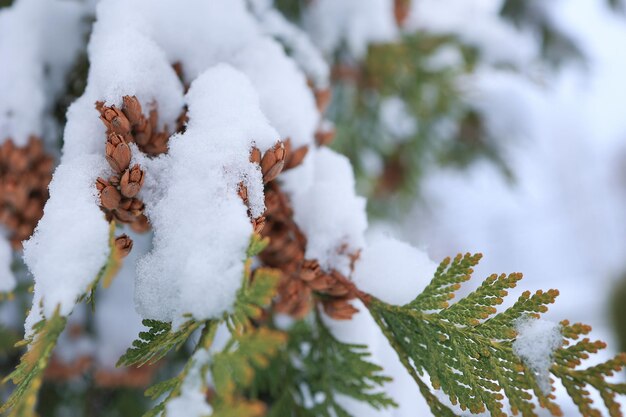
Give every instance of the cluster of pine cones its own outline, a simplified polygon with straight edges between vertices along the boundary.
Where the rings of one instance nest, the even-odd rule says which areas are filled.
[[[54,166],[54,159],[45,152],[42,140],[36,137],[31,137],[25,147],[17,147],[12,140],[8,139],[0,145],[0,224],[7,230],[10,241],[15,250],[20,250],[22,246],[22,241],[30,237],[37,223],[43,214],[43,207],[48,198],[48,186],[52,177],[52,173]]]
[[[100,206],[109,221],[114,220],[121,223],[129,224],[132,229],[137,232],[144,232],[150,229],[148,220],[144,213],[144,203],[137,196],[143,185],[146,174],[138,164],[131,165],[132,153],[128,143],[135,143],[140,150],[148,155],[155,156],[166,152],[170,135],[166,128],[160,132],[158,126],[158,111],[154,108],[150,111],[149,118],[143,114],[142,107],[138,100],[135,96],[124,96],[121,110],[115,106],[106,106],[101,102],[96,102],[96,108],[100,114],[100,118],[106,128],[105,158],[114,172],[112,176],[107,179],[101,177],[96,180],[96,187],[100,196]],[[126,256],[132,248],[132,240],[124,234],[116,238],[115,243],[117,250],[122,256]]]

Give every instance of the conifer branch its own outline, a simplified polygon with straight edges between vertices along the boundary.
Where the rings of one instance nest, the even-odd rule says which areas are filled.
[[[21,358],[20,363],[12,373],[1,382],[4,384],[11,380],[16,386],[10,397],[0,408],[0,414],[9,411],[9,416],[23,417],[28,416],[34,416],[37,396],[42,383],[43,375],[57,342],[59,336],[64,329],[68,319],[60,314],[60,306],[57,306],[52,316],[41,320],[32,326],[32,336],[20,342],[15,346],[27,346],[27,350]],[[111,221],[109,233],[110,251],[106,262],[90,285],[87,291],[76,300],[76,304],[85,299],[94,306],[93,299],[97,285],[101,279],[108,277],[119,269],[119,258],[117,257],[114,237],[115,225]]]
[[[351,416],[338,400],[340,396],[348,397],[365,403],[376,409],[395,407],[395,403],[382,389],[385,383],[391,380],[382,373],[383,369],[370,361],[367,346],[340,342],[331,333],[319,317],[310,323],[303,320],[296,323],[288,333],[288,342],[265,372],[259,372],[251,390],[251,397],[273,398],[267,417],[305,416],[310,417]],[[314,398],[314,404],[309,404],[310,398]]]
[[[40,321],[33,326],[33,335],[18,345],[29,345],[28,349],[21,358],[20,363],[12,373],[3,380],[3,384],[10,381],[17,386],[8,399],[0,408],[0,413],[7,413],[7,417],[22,417],[35,416],[35,406],[39,389],[42,383],[44,372],[57,341],[66,324],[66,319],[59,314],[58,307],[52,317]]]
[[[554,415],[563,415],[552,394],[543,390],[533,369],[514,353],[513,346],[517,336],[516,322],[526,317],[539,317],[556,298],[558,290],[538,291],[534,294],[525,291],[513,306],[499,313],[496,309],[521,278],[521,274],[491,275],[474,291],[454,304],[449,304],[460,284],[469,279],[481,255],[467,255],[444,260],[438,268],[432,281],[413,301],[403,306],[390,305],[376,298],[362,298],[369,310],[430,405],[432,412],[437,416],[454,416],[454,412],[439,402],[421,379],[424,373],[428,374],[433,388],[442,390],[454,404],[473,413],[489,412],[493,416],[506,416],[505,398],[512,413],[530,417],[537,416],[534,399]],[[625,366],[626,355],[621,355],[602,364],[582,370],[574,369],[581,361],[605,345],[601,342],[591,342],[586,339],[574,345],[558,349],[554,354],[554,364],[550,370],[563,384],[583,415],[591,417],[601,416],[600,411],[592,407],[586,386],[591,386],[599,391],[611,417],[622,416],[614,395],[626,393],[626,384],[611,384],[605,379]],[[589,331],[590,327],[579,325],[571,326],[565,321],[562,325],[563,337],[571,340]]]

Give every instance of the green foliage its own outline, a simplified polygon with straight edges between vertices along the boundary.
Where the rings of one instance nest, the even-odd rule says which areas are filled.
[[[22,356],[20,363],[12,373],[4,379],[3,383],[10,381],[16,386],[10,397],[0,408],[0,413],[8,412],[7,416],[24,417],[35,416],[35,406],[39,389],[42,383],[43,375],[59,336],[65,327],[66,319],[60,315],[57,309],[51,318],[40,321],[33,326],[33,333],[31,337],[23,341],[21,345],[29,345],[29,349]]]
[[[388,211],[390,206],[396,207],[411,203],[422,175],[433,163],[464,167],[480,157],[488,158],[508,173],[493,139],[489,137],[483,124],[482,115],[463,98],[458,86],[458,77],[472,72],[478,57],[476,49],[467,46],[454,37],[417,32],[403,37],[397,42],[370,45],[367,56],[359,69],[348,72],[349,76],[340,75],[333,85],[333,101],[327,116],[335,123],[337,133],[333,147],[350,158],[355,170],[360,191],[370,197],[370,208],[375,213]],[[386,126],[381,117],[385,99],[401,99],[407,114],[415,120],[416,129],[400,137]],[[441,53],[458,55],[458,61],[444,66],[433,64]],[[373,160],[382,165],[379,169],[371,170]],[[389,196],[398,197],[390,205]]]
[[[154,400],[166,396],[163,400],[150,410],[143,415],[143,417],[157,417],[163,413],[168,402],[180,395],[181,389],[192,368],[197,366],[196,359],[193,355],[188,360],[182,371],[173,378],[158,383],[146,390],[145,395]],[[205,324],[200,338],[196,346],[196,352],[200,350],[207,350],[211,345],[217,329],[217,322],[210,321]],[[203,377],[206,372],[207,367],[202,364],[199,371]],[[185,337],[184,341],[188,340]]]
[[[453,403],[473,413],[489,412],[493,416],[506,416],[504,405],[505,397],[514,415],[520,413],[524,416],[537,416],[533,398],[555,415],[562,415],[559,406],[553,402],[554,397],[542,392],[531,369],[513,352],[512,346],[516,337],[515,320],[529,316],[537,316],[547,310],[547,305],[553,302],[558,294],[556,290],[538,291],[534,294],[525,291],[510,308],[498,313],[496,307],[521,278],[521,274],[491,275],[474,291],[454,304],[448,304],[462,283],[469,279],[481,255],[458,255],[454,260],[447,259],[439,266],[431,283],[411,302],[403,306],[390,305],[374,298],[367,303],[370,312],[429,402],[432,412],[437,416],[454,416],[454,412],[426,392],[427,387],[423,380],[424,373],[428,374],[433,388],[442,390]],[[622,355],[601,365],[582,370],[573,369],[590,353],[594,353],[602,345],[585,340],[575,345],[557,350],[551,372],[562,381],[584,416],[601,416],[600,412],[591,408],[589,394],[584,388],[587,384],[599,390],[612,417],[621,416],[614,395],[626,393],[626,385],[608,383],[605,378],[625,365],[626,356]],[[585,326],[563,324],[563,336],[571,339],[588,330]]]
[[[118,361],[117,366],[129,366],[134,365],[138,366],[155,363],[164,357],[169,351],[179,349],[186,341],[193,332],[203,324],[190,318],[175,331],[172,331],[172,324],[154,320],[144,320],[143,323],[149,330],[139,334],[139,339],[133,341],[132,345],[122,357]]]
[[[196,351],[210,349],[218,325],[222,322],[227,324],[231,337],[223,351],[216,354],[210,359],[210,364],[200,370],[203,379],[205,373],[210,371],[215,385],[216,395],[212,405],[214,410],[213,417],[249,417],[262,416],[265,408],[262,403],[244,398],[241,393],[253,380],[256,369],[262,369],[268,365],[271,357],[286,340],[283,333],[265,328],[255,328],[253,320],[259,319],[272,300],[280,277],[278,272],[265,268],[257,269],[253,275],[250,269],[251,258],[260,253],[267,246],[268,241],[255,234],[251,239],[246,255],[244,274],[241,287],[237,293],[233,312],[225,314],[221,321],[209,321],[203,324],[191,318],[176,331],[172,331],[171,324],[152,320],[145,320],[144,324],[150,328],[148,332],[140,332],[140,337],[119,361],[118,365],[140,365],[156,362],[173,349],[177,349],[188,340],[192,333],[205,324],[200,338],[196,346]],[[161,414],[169,401],[179,396],[185,380],[194,364],[193,355],[179,374],[148,389],[146,395],[155,399],[165,396],[164,400],[146,413],[143,417],[154,417]]]
[[[603,415],[602,410],[593,407],[593,402],[590,396],[589,388],[593,387],[600,394],[605,406],[611,417],[618,417],[622,416],[619,405],[615,399],[616,394],[626,395],[626,383],[609,383],[608,378],[612,376],[626,365],[626,354],[622,353],[616,357],[598,365],[589,367],[585,369],[579,369],[582,361],[606,346],[604,342],[598,341],[592,342],[587,337],[575,343],[571,343],[590,332],[591,327],[580,324],[570,325],[566,320],[562,324],[562,331],[568,345],[555,353],[555,364],[552,368],[552,373],[559,378],[583,416],[598,417]]]
[[[231,400],[239,390],[248,388],[254,379],[255,369],[267,368],[270,362],[270,358],[276,354],[278,350],[286,341],[285,333],[262,327],[241,335],[234,335],[223,351],[214,355],[211,369],[215,386],[216,394],[225,401]]]
[[[328,417],[333,416],[347,417],[351,415],[338,403],[337,398],[340,395],[364,402],[377,409],[396,406],[394,402],[382,390],[383,384],[391,379],[382,374],[382,368],[368,361],[367,347],[362,345],[342,343],[334,337],[319,318],[314,322],[299,321],[289,332],[287,344],[265,372],[258,373],[252,391],[253,397],[270,399],[269,417],[305,416],[309,417],[318,416]],[[307,406],[306,398],[313,398],[317,400],[313,406]]]
[[[91,283],[86,292],[78,301],[86,300],[86,302],[92,306],[92,310],[95,309],[95,294],[99,283],[102,282],[104,287],[107,288],[115,277],[122,265],[122,256],[117,248],[115,244],[115,237],[116,225],[114,221],[109,222],[109,254],[105,264],[103,265],[95,279]]]
[[[558,66],[570,60],[575,59],[580,60],[584,58],[582,51],[573,39],[565,32],[560,29],[558,25],[554,25],[552,18],[546,11],[531,2],[524,0],[506,0],[503,4],[501,10],[501,15],[509,20],[519,27],[529,29],[539,36],[541,49],[543,57],[548,63],[554,66]],[[609,0],[607,1],[612,4],[617,4],[619,1]]]

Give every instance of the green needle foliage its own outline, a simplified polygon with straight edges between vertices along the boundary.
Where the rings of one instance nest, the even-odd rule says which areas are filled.
[[[555,290],[523,293],[511,307],[499,313],[496,308],[521,278],[521,274],[491,275],[475,291],[453,304],[449,303],[462,282],[470,279],[474,266],[480,261],[480,255],[457,256],[454,260],[447,259],[439,266],[431,283],[411,302],[403,306],[389,305],[375,298],[366,301],[370,312],[423,393],[429,389],[423,380],[426,373],[433,388],[443,391],[454,405],[474,413],[488,412],[493,416],[506,416],[505,399],[514,415],[537,416],[536,402],[554,415],[563,415],[553,395],[542,391],[537,381],[537,374],[514,353],[513,344],[517,336],[516,324],[519,319],[544,313],[559,293]],[[626,365],[626,355],[621,355],[602,364],[584,369],[575,369],[582,361],[605,345],[601,342],[591,342],[586,339],[574,345],[562,347],[555,352],[551,373],[561,381],[584,416],[600,416],[602,412],[592,407],[587,387],[591,386],[600,392],[606,407],[612,417],[622,416],[614,395],[626,393],[626,384],[611,384],[605,379]],[[454,412],[431,395],[425,394],[435,416],[454,416]],[[575,339],[589,330],[588,326],[578,325],[571,326],[563,321],[562,330],[565,339]]]
[[[382,374],[383,369],[368,360],[369,354],[367,346],[340,342],[330,332],[318,316],[314,322],[298,321],[288,333],[288,341],[285,347],[264,372],[259,372],[251,391],[252,398],[263,398],[271,404],[267,417],[312,416],[329,417],[333,416],[346,417],[352,416],[340,405],[339,396],[347,397],[364,402],[377,409],[381,409],[396,406],[395,402],[383,391],[383,385],[391,379]],[[309,399],[314,399],[314,404],[308,404]]]
[[[10,397],[0,408],[0,413],[11,412],[7,415],[19,417],[35,416],[35,407],[38,393],[42,383],[43,375],[59,336],[64,329],[67,321],[67,317],[61,316],[58,307],[52,317],[43,319],[32,326],[32,336],[20,342],[15,346],[28,346],[28,349],[21,358],[20,363],[12,373],[2,381],[4,385],[11,380],[16,386]],[[86,300],[94,307],[94,300],[95,288],[102,279],[107,280],[119,270],[120,258],[114,242],[115,224],[111,221],[109,233],[109,255],[106,262],[85,293],[78,297],[76,303]]]
[[[186,342],[190,335],[203,324],[194,320],[190,319],[180,326],[178,330],[172,331],[171,323],[167,323],[155,320],[144,320],[142,323],[150,329],[148,331],[139,333],[139,339],[133,341],[132,345],[124,355],[118,361],[117,366],[128,366],[135,365],[139,366],[156,363],[166,355],[169,351],[179,349]]]
[[[9,398],[0,408],[0,413],[8,412],[7,416],[22,417],[35,416],[34,410],[39,389],[42,383],[44,373],[49,359],[58,339],[66,324],[66,319],[60,315],[58,309],[48,320],[41,320],[33,326],[33,335],[19,344],[23,346],[28,344],[29,348],[22,357],[20,363],[12,373],[4,379],[3,383],[12,382],[16,387]]]
[[[262,369],[268,366],[271,358],[285,342],[285,335],[281,332],[262,327],[256,328],[254,321],[260,318],[275,294],[280,274],[272,270],[261,268],[252,273],[250,268],[251,260],[267,246],[267,239],[262,239],[257,235],[253,235],[247,253],[242,284],[237,294],[233,312],[224,314],[221,320],[199,322],[191,317],[174,332],[171,324],[153,320],[143,320],[149,331],[140,333],[140,337],[119,361],[118,365],[142,365],[156,362],[163,358],[169,351],[179,349],[197,329],[204,328],[194,351],[209,350],[219,324],[224,323],[232,335],[224,350],[212,356],[209,364],[200,368],[201,377],[210,372],[215,385],[215,393],[212,404],[214,410],[213,417],[261,417],[266,407],[260,402],[246,399],[242,393],[253,381],[256,369]],[[154,400],[166,396],[163,400],[145,414],[144,417],[155,417],[164,413],[168,402],[180,395],[185,380],[194,364],[194,355],[187,362],[183,370],[176,376],[153,386],[146,391],[146,395]]]

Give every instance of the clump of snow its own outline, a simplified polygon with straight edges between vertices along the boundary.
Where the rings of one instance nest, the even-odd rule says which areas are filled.
[[[329,55],[338,50],[343,44],[347,45],[349,51],[355,58],[362,58],[365,54],[370,43],[388,42],[394,40],[398,31],[394,16],[393,0],[315,0],[305,9],[304,20],[304,25],[316,45],[325,53]]]
[[[327,148],[322,148],[310,152],[303,167],[298,167],[301,171],[285,178],[285,189],[290,193],[294,211],[294,219],[307,237],[306,258],[317,259],[322,267],[329,270],[335,269],[344,274],[349,274],[351,261],[350,256],[356,253],[364,244],[364,233],[367,227],[366,200],[355,194],[355,183],[351,165],[347,158]]]
[[[202,369],[208,364],[210,358],[209,354],[206,350],[202,349],[196,352],[191,359],[192,364],[184,380],[181,388],[180,395],[169,401],[166,406],[165,414],[169,417],[204,417],[212,415],[212,409],[206,400],[206,396],[204,392],[205,380]]]
[[[292,57],[312,81],[315,86],[319,88],[327,87],[329,83],[330,71],[329,65],[324,59],[321,53],[313,44],[307,34],[297,26],[290,22],[279,12],[271,7],[271,2],[265,1],[256,1],[251,4],[261,26],[265,33],[275,38],[288,48]]]
[[[9,241],[5,237],[0,234],[0,292],[9,292],[13,290],[16,283],[15,278],[11,270],[11,265],[13,257],[12,254],[12,250]]]
[[[319,118],[312,92],[308,87],[304,76],[278,43],[270,38],[265,38],[251,43],[232,59],[232,64],[246,74],[256,88],[261,102],[261,108],[283,139],[290,137],[294,148],[312,143]]]
[[[84,293],[89,285],[95,278],[106,261],[109,251],[109,227],[98,205],[97,191],[95,187],[96,178],[107,168],[104,158],[100,156],[90,156],[66,163],[58,167],[50,184],[50,197],[44,209],[44,217],[39,223],[32,237],[24,243],[24,260],[35,278],[35,300],[44,299],[43,313],[45,317],[50,317],[60,303],[60,315],[69,315],[77,298]]]
[[[515,353],[534,373],[539,387],[545,395],[550,394],[550,376],[549,369],[553,362],[553,354],[563,343],[563,338],[559,324],[547,320],[528,317],[517,319],[516,328],[518,334],[516,339],[513,343],[513,349]]]
[[[10,137],[20,146],[25,145],[30,135],[48,137],[53,129],[48,129],[50,120],[47,114],[52,108],[55,98],[65,87],[65,76],[83,43],[84,24],[82,20],[87,10],[86,6],[80,2],[24,0],[19,0],[12,6],[0,10],[0,90],[0,143]]]
[[[431,260],[426,253],[406,243],[391,237],[382,235],[374,237],[367,243],[355,265],[353,280],[358,288],[388,303],[400,305],[406,304],[415,298],[431,280],[437,267],[436,263]]]
[[[416,119],[410,112],[405,102],[399,96],[394,96],[385,99],[381,102],[380,115],[381,122],[384,128],[398,141],[405,141],[417,132],[418,125]]]
[[[193,82],[186,97],[190,120],[185,133],[170,138],[169,167],[165,178],[163,198],[157,201],[146,200],[146,209],[155,233],[153,251],[139,261],[136,288],[136,302],[141,316],[167,321],[181,319],[183,314],[190,313],[197,319],[216,318],[231,307],[242,279],[245,254],[252,231],[245,206],[237,193],[238,185],[242,180],[258,191],[249,196],[254,211],[262,211],[263,201],[261,173],[257,165],[249,163],[249,152],[253,143],[265,150],[279,138],[259,108],[259,102],[251,83],[242,73],[227,65],[220,65],[207,71]]]

